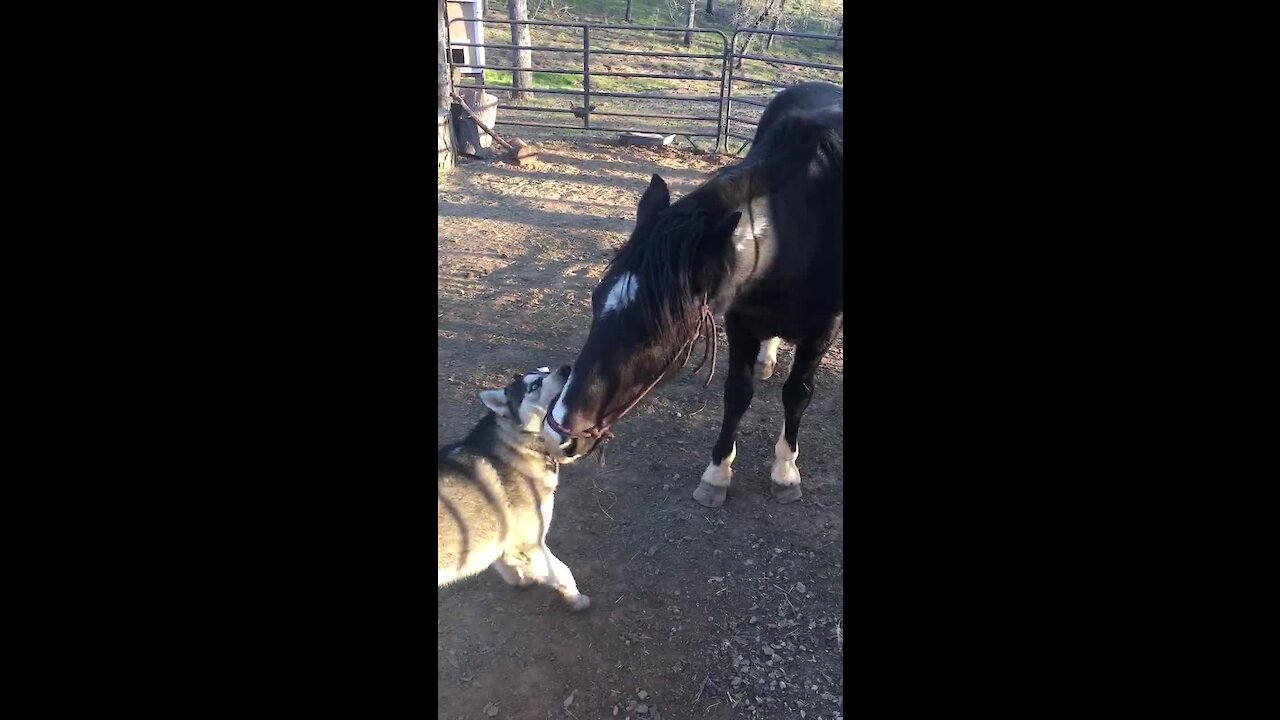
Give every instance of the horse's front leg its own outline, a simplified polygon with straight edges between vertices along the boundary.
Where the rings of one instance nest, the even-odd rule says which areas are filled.
[[[749,332],[735,315],[730,314],[725,317],[725,328],[729,344],[728,370],[724,388],[724,414],[720,435],[712,451],[711,461],[703,474],[692,498],[705,507],[719,507],[724,503],[732,475],[731,465],[736,457],[736,436],[741,418],[750,406],[754,391],[752,377],[753,367],[761,342]]]
[[[775,446],[775,459],[771,472],[771,494],[778,503],[791,503],[801,498],[800,475],[796,463],[798,456],[798,433],[801,420],[813,394],[813,380],[821,360],[833,342],[840,325],[838,321],[832,328],[818,335],[804,338],[796,345],[792,369],[782,389],[784,409],[784,424]]]

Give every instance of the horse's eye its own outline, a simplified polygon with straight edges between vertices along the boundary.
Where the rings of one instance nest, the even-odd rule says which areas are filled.
[[[540,388],[542,384],[542,380],[538,379],[533,382],[529,385],[528,392],[537,392]]]

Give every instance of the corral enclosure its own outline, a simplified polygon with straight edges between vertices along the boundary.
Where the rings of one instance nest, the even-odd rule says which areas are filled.
[[[804,499],[780,506],[769,497],[769,469],[782,417],[781,385],[790,369],[790,349],[784,344],[774,378],[757,382],[754,400],[741,425],[733,484],[724,507],[707,510],[690,499],[719,429],[727,352],[722,330],[719,368],[710,388],[686,374],[650,395],[617,426],[603,467],[589,460],[563,466],[548,545],[571,569],[593,606],[572,614],[551,589],[511,589],[492,570],[439,591],[437,623],[438,712],[441,718],[667,718],[843,718],[843,335],[823,361],[799,440]],[[508,133],[537,141],[543,153],[530,165],[462,161],[453,173],[438,174],[438,445],[461,438],[486,412],[476,395],[536,366],[570,363],[585,340],[591,319],[590,295],[609,260],[631,233],[638,199],[654,172],[666,179],[675,199],[691,191],[717,169],[736,160],[725,154],[694,154],[689,147],[619,148],[610,135],[505,127]],[[665,10],[655,2],[634,2],[636,20]],[[486,42],[510,42],[510,28],[492,24]]]
[[[584,56],[584,29],[534,24],[527,26],[532,47],[553,49],[531,51],[532,87],[538,92],[514,101],[507,97],[514,73],[510,70],[484,69],[483,84],[501,98],[497,130],[532,140],[581,136],[569,129],[589,124],[592,129],[644,130],[679,136],[682,145],[714,150],[723,130],[719,123],[725,113],[740,120],[729,125],[729,151],[736,151],[750,134],[763,106],[779,87],[812,79],[843,85],[843,41],[765,34],[739,34],[734,49],[737,55],[726,70],[725,49],[739,27],[770,31],[776,17],[778,33],[829,34],[842,26],[838,4],[827,0],[746,0],[714,4],[715,14],[706,15],[707,0],[697,0],[696,29],[685,46],[683,31],[656,31],[645,29],[660,26],[685,26],[687,3],[682,1],[632,0],[632,23],[624,20],[626,0],[584,0],[576,2],[528,0],[531,21],[628,25],[624,28],[589,28],[589,59]],[[505,2],[488,3],[485,10],[485,65],[497,68],[515,68],[519,63],[513,41]],[[584,71],[590,66],[590,118],[584,118]],[[638,53],[676,53],[701,57],[654,57]],[[782,64],[780,60],[798,61],[819,67]],[[592,138],[608,137],[611,133],[590,132]],[[460,88],[477,82],[467,79]]]

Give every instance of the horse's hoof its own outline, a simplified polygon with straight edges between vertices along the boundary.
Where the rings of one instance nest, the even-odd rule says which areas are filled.
[[[577,612],[584,610],[590,606],[590,598],[584,594],[580,594],[575,598],[568,601],[572,611]]]
[[[693,494],[693,499],[705,507],[712,508],[720,507],[725,501],[727,494],[727,488],[716,486],[705,482],[701,482],[695,490]]]
[[[771,494],[776,501],[781,504],[788,504],[801,499],[802,495],[801,487],[797,484],[791,485],[785,485],[777,483],[771,483]]]

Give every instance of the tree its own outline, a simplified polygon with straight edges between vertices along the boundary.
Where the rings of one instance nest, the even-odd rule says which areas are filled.
[[[705,15],[712,16],[714,12],[714,0],[707,0],[706,4]]]
[[[447,26],[444,1],[438,1],[438,169],[446,171],[450,170],[456,165],[456,141],[450,111],[452,103],[452,85],[446,53],[446,42]]]
[[[782,17],[785,12],[787,0],[780,0],[779,8],[777,12],[774,16],[771,25],[771,31],[777,31],[780,22]],[[766,43],[766,50],[771,49],[775,36],[771,34],[767,36]]]
[[[695,26],[695,21],[697,4],[697,0],[688,0],[687,11],[687,28],[684,38],[684,46],[689,47],[692,42],[693,34],[692,30]]]
[[[513,71],[511,98],[515,100],[527,100],[532,99],[532,93],[525,91],[533,86],[532,75],[532,51],[527,49],[512,50],[513,66],[530,69]],[[511,22],[512,44],[519,46],[532,46],[529,25],[523,23]],[[527,0],[508,0],[508,15],[510,20],[528,20]]]
[[[776,0],[769,0],[764,9],[748,27],[750,29],[756,29],[772,11]],[[752,41],[756,35],[755,33],[747,33],[741,49],[738,55],[745,55]],[[735,64],[735,68],[742,68],[743,59],[739,56]]]
[[[830,46],[832,50],[836,49],[838,45],[841,41],[843,28],[843,20],[842,18],[839,28],[838,32],[836,34],[837,39],[833,40]]]
[[[626,0],[625,22],[630,23],[632,22],[632,0]]]

